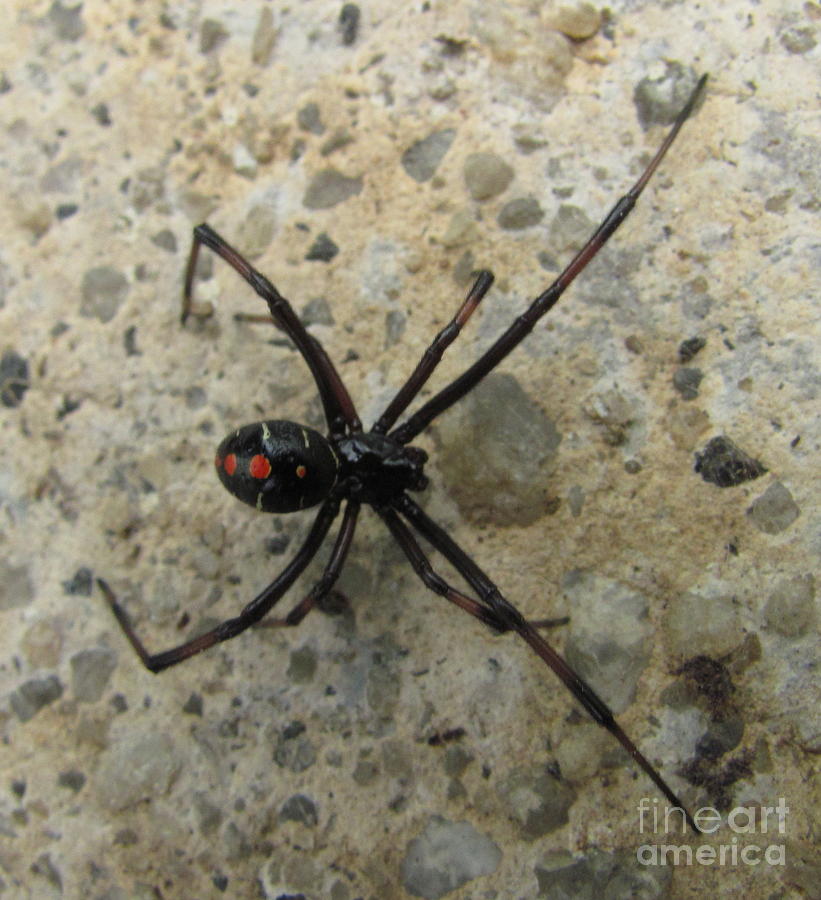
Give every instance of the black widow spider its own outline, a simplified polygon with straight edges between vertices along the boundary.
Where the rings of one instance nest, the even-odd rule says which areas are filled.
[[[498,632],[515,631],[548,665],[598,724],[610,731],[697,833],[696,825],[684,805],[621,728],[608,707],[537,631],[504,597],[483,570],[406,492],[423,490],[428,482],[423,470],[428,454],[407,444],[437,416],[469,392],[525,338],[628,215],[691,112],[708,78],[705,74],[698,83],[654,157],[630,191],[618,201],[582,249],[558,277],[477,361],[396,428],[391,428],[418,393],[491,286],[494,275],[482,270],[453,319],[434,339],[411,375],[370,430],[364,431],[349,393],[319,341],[309,334],[289,303],[265,277],[205,223],[196,227],[186,271],[181,319],[183,325],[192,311],[192,287],[200,246],[205,244],[231,265],[267,303],[272,321],[292,340],[311,370],[319,392],[328,428],[328,438],[310,428],[287,421],[270,420],[241,427],[222,440],[214,460],[220,481],[237,498],[263,512],[286,513],[322,504],[306,539],[286,568],[239,613],[204,634],[162,652],[149,654],[105,580],[97,581],[122,629],[145,666],[155,673],[240,633],[261,620],[283,596],[319,550],[345,500],[344,517],[324,572],[308,594],[283,618],[268,622],[276,626],[295,626],[332,590],[347,557],[362,503],[370,504],[385,524],[426,586]],[[476,594],[474,599],[454,588],[434,570],[414,535],[414,529],[448,560]]]

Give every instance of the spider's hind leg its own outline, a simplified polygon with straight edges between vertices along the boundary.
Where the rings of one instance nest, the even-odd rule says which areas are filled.
[[[261,620],[287,591],[317,553],[339,511],[339,501],[327,500],[320,509],[304,542],[290,562],[271,583],[235,617],[226,620],[214,628],[175,647],[156,653],[150,653],[137,634],[129,617],[106,582],[98,577],[97,582],[122,630],[146,668],[155,673],[177,664],[206,649],[236,636]],[[351,516],[355,525],[356,510],[351,514],[349,505],[332,557],[332,562],[337,554]],[[348,536],[345,551],[351,540]]]
[[[505,630],[515,631],[557,676],[596,723],[610,732],[674,807],[683,811],[684,817],[695,833],[700,832],[687,808],[617,722],[611,710],[597,694],[543,638],[510,602],[506,600],[496,586],[473,560],[407,495],[402,495],[395,504],[396,509],[377,510],[426,585],[476,618],[498,629],[500,622]],[[396,510],[400,511],[417,530],[453,565],[476,593],[479,601],[469,598],[451,586],[433,570],[410,529],[400,518]]]

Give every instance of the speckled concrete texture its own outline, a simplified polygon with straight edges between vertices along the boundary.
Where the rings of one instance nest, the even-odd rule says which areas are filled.
[[[0,31],[0,378],[3,465],[0,469],[0,896],[19,898],[274,898],[508,900],[565,897],[817,897],[818,721],[817,646],[818,502],[818,42],[821,8],[812,2],[698,4],[617,0],[604,9],[525,2],[145,2],[8,2]],[[549,636],[613,706],[625,728],[692,807],[716,807],[721,827],[699,839],[653,827],[660,797],[520,640],[494,635],[426,590],[377,519],[365,511],[334,611],[313,613],[295,630],[257,628],[156,677],[140,666],[94,582],[107,579],[151,649],[164,649],[235,614],[273,578],[304,540],[313,515],[261,516],[226,494],[212,472],[215,446],[233,427],[268,416],[322,427],[322,410],[306,367],[280,331],[232,317],[262,310],[252,290],[223,262],[203,252],[195,289],[201,315],[179,326],[181,285],[193,225],[206,219],[271,278],[329,350],[367,423],[373,421],[459,303],[476,269],[493,268],[497,281],[421,396],[427,397],[471,363],[551,280],[649,160],[699,73],[711,73],[705,95],[631,217],[555,308],[464,409],[441,417],[417,442],[432,455],[424,506],[480,563],[530,619],[568,617]],[[296,604],[327,557],[327,548],[282,604]]]

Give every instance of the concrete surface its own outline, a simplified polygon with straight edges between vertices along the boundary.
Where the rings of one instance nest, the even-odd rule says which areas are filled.
[[[535,3],[360,3],[358,23],[339,3],[8,2],[0,35],[0,896],[235,898],[817,897],[818,4],[612,2],[605,12]],[[179,326],[181,283],[192,226],[205,219],[251,256],[311,323],[370,423],[459,304],[473,269],[493,268],[497,283],[442,364],[425,396],[465,368],[542,288],[638,174],[664,135],[680,93],[703,71],[711,74],[703,100],[631,217],[546,320],[502,367],[510,382],[495,382],[495,407],[559,435],[550,452],[520,463],[494,429],[494,406],[480,403],[479,426],[448,429],[447,415],[418,441],[430,451],[427,507],[530,618],[570,616],[550,637],[612,702],[624,727],[693,808],[720,806],[722,826],[703,838],[652,833],[659,797],[534,656],[511,637],[496,637],[425,590],[375,517],[366,511],[341,586],[351,605],[337,617],[314,612],[297,630],[257,629],[156,677],[141,667],[92,578],[103,576],[154,650],[238,612],[292,554],[312,515],[259,516],[224,492],[211,471],[214,447],[232,427],[267,416],[321,425],[321,410],[307,370],[276,330],[233,321],[234,311],[259,311],[259,300],[223,262],[203,260],[196,298],[215,308],[212,318]],[[747,462],[718,461],[728,486],[694,472],[695,455],[724,435]],[[538,458],[518,506],[493,501],[501,470]],[[636,856],[661,843],[706,847],[692,865],[644,866]],[[782,797],[789,813],[735,832],[726,818],[737,807],[776,808]],[[466,460],[484,454],[493,463],[484,483]],[[693,337],[705,345],[684,362],[678,348]]]

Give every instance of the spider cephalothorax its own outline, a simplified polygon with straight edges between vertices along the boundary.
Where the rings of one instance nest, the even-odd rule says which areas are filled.
[[[468,393],[528,335],[538,320],[551,309],[568,286],[626,218],[693,109],[707,79],[703,75],[655,156],[631,189],[617,203],[558,278],[531,304],[481,357],[398,426],[393,426],[431,375],[448,346],[453,342],[493,283],[492,273],[481,271],[452,321],[437,335],[402,388],[370,430],[364,430],[354,405],[331,360],[272,283],[205,223],[196,227],[184,283],[182,324],[192,311],[192,287],[199,249],[204,243],[232,266],[267,303],[270,320],[292,340],[310,368],[322,402],[329,435],[291,422],[269,420],[235,429],[219,446],[215,462],[220,481],[237,498],[263,512],[286,513],[321,504],[303,545],[277,577],[234,618],[167,651],[148,653],[107,583],[98,582],[125,633],[146,667],[157,672],[238,634],[265,617],[317,553],[344,504],[343,519],[328,562],[314,587],[286,616],[268,623],[275,625],[296,625],[331,591],[345,563],[362,503],[370,505],[384,522],[426,586],[498,632],[514,631],[547,663],[596,722],[609,730],[692,827],[698,830],[680,800],[617,723],[608,707],[539,634],[536,623],[528,622],[503,595],[482,569],[408,494],[428,485],[423,469],[427,454],[409,444],[433,419]],[[426,539],[469,584],[473,597],[456,589],[434,570],[414,533]]]

